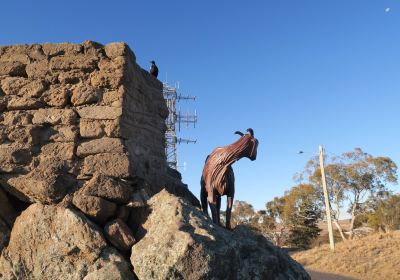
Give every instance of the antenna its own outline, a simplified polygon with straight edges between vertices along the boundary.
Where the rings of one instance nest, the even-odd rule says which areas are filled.
[[[167,105],[169,112],[168,118],[166,119],[166,123],[167,129],[165,133],[165,150],[168,166],[178,171],[177,144],[185,143],[186,144],[195,144],[198,140],[186,139],[177,137],[177,131],[180,132],[182,124],[186,124],[187,129],[191,124],[195,129],[195,125],[197,122],[197,110],[193,115],[188,112],[185,114],[181,114],[181,110],[180,106],[177,112],[177,103],[183,100],[187,101],[196,100],[196,96],[184,96],[178,92],[180,85],[178,81],[173,87],[166,82],[163,85],[163,95]],[[186,162],[184,162],[184,169],[186,172]]]

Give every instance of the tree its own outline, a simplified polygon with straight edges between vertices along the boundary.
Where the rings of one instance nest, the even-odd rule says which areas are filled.
[[[248,225],[250,225],[256,214],[252,205],[244,201],[236,200],[234,203],[233,207],[232,216],[232,224],[235,226],[239,224]]]
[[[246,226],[252,230],[261,234],[275,244],[279,246],[281,241],[279,232],[277,232],[277,224],[274,217],[271,216],[266,210],[262,210],[255,212],[252,205],[244,201],[236,201],[233,208],[232,217],[232,223],[235,227],[239,225]]]
[[[318,222],[321,216],[320,210],[315,205],[311,204],[304,204],[299,210],[298,216],[298,220],[296,222],[290,230],[289,241],[292,246],[303,248],[308,248],[314,239],[318,237],[321,230],[318,226]]]
[[[283,237],[286,232],[290,244],[297,247],[307,248],[311,243],[319,234],[319,230],[317,223],[322,216],[320,209],[321,197],[317,190],[313,185],[307,184],[301,184],[291,188],[291,190],[286,192],[284,196],[280,198],[276,197],[271,201],[266,204],[267,211],[270,216],[276,219],[280,228],[285,230],[280,232]]]
[[[391,230],[400,230],[400,195],[393,195],[389,194],[389,195],[382,199],[378,200],[374,205],[373,210],[369,212],[367,216],[369,225],[376,230],[383,230],[387,232]]]
[[[331,214],[335,225],[340,233],[343,240],[347,240],[339,223],[342,207],[346,201],[349,205],[348,213],[351,215],[351,219],[348,239],[352,239],[354,232],[355,218],[359,215],[363,213],[364,205],[368,200],[367,198],[373,196],[375,193],[387,190],[387,185],[397,183],[397,166],[389,157],[374,157],[364,152],[359,147],[350,152],[344,153],[340,156],[327,159],[327,164],[325,168],[325,172],[329,191],[330,200],[333,205]],[[309,182],[317,187],[321,188],[322,184],[321,179],[321,171],[315,159],[311,159],[307,164],[305,173],[309,175]]]
[[[304,248],[308,248],[311,243],[319,234],[320,230],[317,223],[321,219],[322,215],[320,210],[321,198],[316,188],[309,184],[301,184],[294,187],[288,192],[285,195],[285,204],[283,213],[283,217],[290,226],[289,243],[293,246]]]

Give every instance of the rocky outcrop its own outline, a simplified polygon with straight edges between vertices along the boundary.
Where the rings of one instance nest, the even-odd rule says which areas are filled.
[[[55,206],[47,206],[40,204],[33,204],[18,217],[12,230],[9,245],[4,251],[0,259],[0,279],[87,279],[93,279],[94,275],[98,274],[103,270],[116,270],[119,274],[129,276],[112,279],[134,279],[130,266],[114,248],[108,246],[100,229],[83,215],[73,210]]]
[[[215,225],[198,209],[187,202],[163,190],[149,201],[149,215],[142,229],[144,237],[132,248],[131,262],[139,279],[283,279],[310,279],[308,275],[300,265],[294,261],[283,251],[273,245],[263,237],[255,234],[246,228],[237,228],[231,232]]]

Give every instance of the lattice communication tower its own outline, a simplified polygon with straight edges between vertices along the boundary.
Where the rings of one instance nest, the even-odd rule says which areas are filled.
[[[163,95],[167,105],[169,111],[169,115],[166,120],[166,124],[167,128],[165,135],[166,141],[165,149],[167,160],[168,166],[178,171],[177,144],[185,143],[187,144],[191,143],[195,144],[197,140],[188,139],[184,139],[177,136],[177,131],[179,132],[182,125],[186,124],[187,129],[191,125],[195,126],[197,122],[197,111],[193,114],[188,113],[184,114],[181,113],[180,108],[177,112],[177,106],[178,102],[184,100],[188,101],[191,100],[195,101],[197,97],[193,96],[183,96],[178,92],[179,86],[177,87],[176,85],[172,86],[167,83],[163,83]]]

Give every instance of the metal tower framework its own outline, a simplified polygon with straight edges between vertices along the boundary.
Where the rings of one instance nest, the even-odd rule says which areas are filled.
[[[180,131],[182,124],[186,124],[187,129],[191,123],[195,127],[197,120],[197,114],[196,110],[193,115],[188,113],[184,114],[181,114],[180,109],[177,112],[177,105],[179,101],[185,100],[187,101],[192,100],[196,100],[196,97],[192,96],[183,96],[180,94],[178,94],[177,86],[172,86],[167,83],[163,83],[163,95],[167,105],[169,111],[169,115],[166,120],[166,124],[167,128],[165,135],[166,143],[165,150],[168,166],[178,171],[177,144],[185,143],[187,144],[192,143],[196,143],[198,140],[185,139],[177,137],[177,131]]]

